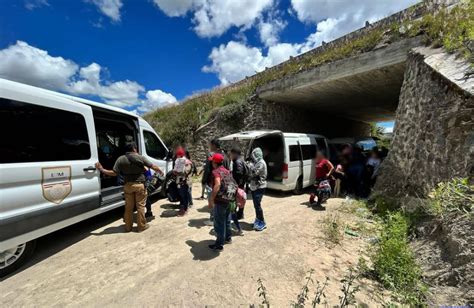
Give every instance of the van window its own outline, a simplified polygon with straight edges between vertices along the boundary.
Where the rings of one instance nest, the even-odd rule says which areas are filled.
[[[0,119],[2,135],[2,140],[0,143],[0,163],[10,163],[56,161],[77,160],[85,160],[91,158],[91,153],[85,119],[81,114],[17,101],[8,99],[0,98]]]
[[[298,145],[291,145],[290,147],[289,145],[290,161],[298,161],[300,160],[300,156],[299,147]]]
[[[151,157],[152,157],[156,159],[163,159],[165,158],[167,154],[167,150],[154,133],[147,131],[143,131],[145,146],[146,153]]]
[[[314,158],[316,154],[316,149],[317,149],[315,144],[312,144],[308,145],[301,145],[302,150],[303,160],[309,160]]]

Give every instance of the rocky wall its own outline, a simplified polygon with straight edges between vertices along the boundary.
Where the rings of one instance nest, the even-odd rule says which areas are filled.
[[[375,190],[393,196],[405,195],[423,197],[438,183],[456,177],[472,177],[474,169],[474,102],[472,94],[472,85],[474,81],[469,73],[472,69],[453,55],[447,55],[441,51],[426,48],[412,50],[408,59],[395,120],[394,135],[391,146],[391,151],[381,167]]]
[[[222,108],[216,113],[211,121],[197,130],[188,146],[193,157],[197,161],[204,161],[208,146],[210,140],[241,131],[256,130],[280,130],[286,132],[294,132],[315,133],[324,135],[329,138],[347,136],[367,136],[370,131],[370,126],[366,123],[343,119],[333,116],[325,114],[321,114],[314,110],[303,109],[296,106],[276,103],[261,100],[256,95],[249,100],[243,103],[230,105]]]

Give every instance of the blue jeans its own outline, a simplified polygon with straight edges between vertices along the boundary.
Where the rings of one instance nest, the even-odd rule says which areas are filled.
[[[223,203],[215,203],[214,208],[214,228],[216,235],[216,240],[215,244],[220,246],[224,245],[224,242],[231,239],[231,226],[229,217],[230,213],[230,208],[229,204]]]
[[[180,209],[186,211],[188,210],[189,202],[189,188],[187,184],[184,184],[180,186],[178,190],[179,191],[180,201]]]
[[[252,200],[254,205],[256,216],[257,219],[263,222],[264,222],[264,218],[263,211],[261,205],[261,203],[265,190],[263,187],[262,189],[258,189],[254,191],[251,192],[252,196]]]
[[[236,211],[235,213],[231,213],[229,219],[231,219],[234,223],[235,224],[238,231],[241,231],[241,227],[239,221],[238,214]]]

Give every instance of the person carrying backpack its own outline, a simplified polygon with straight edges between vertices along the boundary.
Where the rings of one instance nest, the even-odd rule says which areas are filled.
[[[190,160],[185,157],[185,152],[183,148],[178,148],[176,151],[176,158],[173,170],[173,172],[176,176],[176,182],[178,189],[180,200],[180,209],[177,216],[184,216],[187,212],[190,203],[189,184],[189,176],[191,172],[191,168],[192,164]]]
[[[260,147],[256,147],[251,153],[250,175],[250,185],[249,185],[256,214],[256,218],[254,224],[254,230],[258,231],[262,231],[266,228],[266,224],[264,218],[263,211],[261,206],[261,202],[267,185],[267,167],[266,163],[263,158],[263,153]]]
[[[214,139],[209,142],[209,149],[210,151],[208,155],[208,159],[205,164],[203,173],[202,182],[206,184],[208,203],[210,198],[212,189],[212,179],[213,181],[212,173],[213,169],[212,156],[215,154],[221,154],[223,158],[222,166],[226,169],[230,171],[230,163],[228,158],[224,152],[221,148],[220,142],[218,139]],[[205,222],[206,225],[213,226],[213,211],[211,211],[209,220]]]
[[[212,157],[212,163],[213,167],[212,176],[212,181],[211,185],[212,189],[211,195],[209,201],[209,207],[214,213],[214,228],[216,235],[216,242],[208,247],[211,249],[217,251],[223,250],[223,245],[226,243],[231,243],[231,226],[229,218],[231,211],[230,206],[231,202],[236,202],[237,184],[234,180],[229,170],[223,167],[224,157],[221,153],[215,153]]]

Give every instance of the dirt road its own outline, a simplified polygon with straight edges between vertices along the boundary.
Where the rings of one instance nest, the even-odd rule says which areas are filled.
[[[263,203],[268,229],[262,232],[251,231],[254,214],[252,202],[247,203],[243,224],[245,232],[244,236],[238,237],[220,253],[211,252],[207,247],[215,238],[210,234],[211,228],[204,224],[208,216],[206,201],[197,201],[186,217],[175,217],[176,207],[165,200],[160,200],[153,205],[156,218],[150,222],[151,228],[142,233],[124,233],[120,210],[100,216],[45,237],[40,240],[37,253],[29,266],[0,282],[0,307],[105,306],[161,306],[235,306],[261,303],[257,290],[257,278],[263,278],[270,302],[274,307],[288,307],[291,301],[295,301],[303,285],[306,272],[311,269],[315,270],[314,279],[323,280],[326,275],[331,279],[326,293],[329,304],[333,305],[339,303],[340,281],[348,267],[357,263],[359,251],[366,249],[366,242],[360,238],[346,237],[341,245],[331,248],[324,244],[321,220],[342,206],[342,199],[330,199],[325,212],[315,211],[303,204],[307,199],[306,195],[298,196],[273,194],[264,196]],[[361,281],[361,291],[356,295],[358,303],[365,303],[371,306],[379,305],[376,299],[378,292],[372,282]],[[313,296],[315,287],[311,287],[309,297]],[[351,219],[345,213],[344,219]]]

